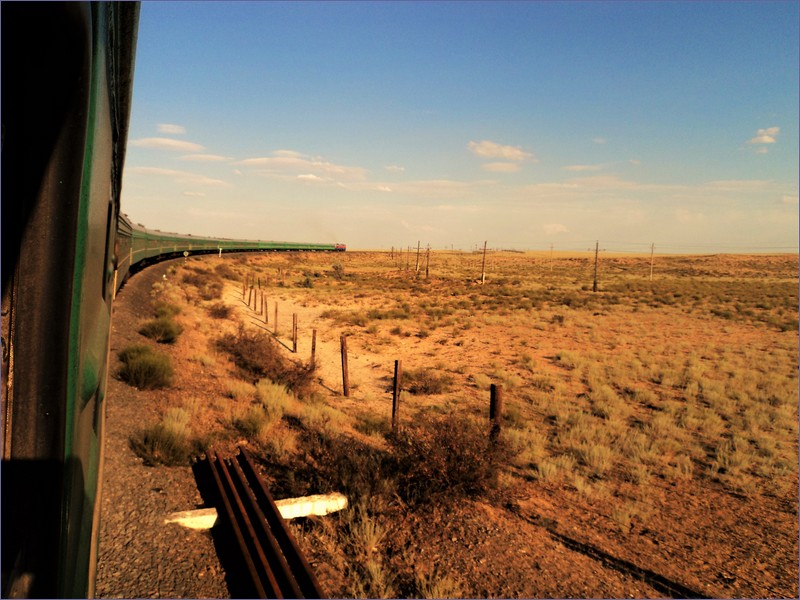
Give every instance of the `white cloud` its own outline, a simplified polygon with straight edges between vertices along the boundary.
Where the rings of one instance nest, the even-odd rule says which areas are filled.
[[[788,205],[798,205],[800,199],[798,195],[783,195],[781,199],[781,203]]]
[[[768,148],[764,146],[761,146],[757,148],[756,147],[755,152],[757,154],[767,154],[768,152]]]
[[[158,124],[157,127],[158,132],[161,133],[173,135],[179,135],[186,134],[186,130],[183,126],[175,124]]]
[[[546,235],[556,235],[562,233],[566,233],[570,230],[564,225],[559,223],[552,224],[547,224],[542,227]]]
[[[606,143],[608,141],[604,138],[600,137],[596,137],[591,140],[595,143],[601,145]]]
[[[329,179],[320,177],[316,175],[308,173],[310,174],[302,174],[297,176],[298,181],[299,180],[317,183],[323,183],[329,181]]]
[[[132,167],[126,170],[129,173],[144,175],[151,175],[169,177],[180,183],[188,183],[197,185],[222,186],[229,185],[224,181],[194,173],[157,167]]]
[[[493,162],[491,163],[487,163],[481,166],[484,170],[492,172],[518,172],[520,167],[518,163],[498,162]]]
[[[400,166],[396,165],[388,165],[384,168],[388,171],[392,172],[401,173],[405,171],[405,167]]]
[[[377,192],[378,191],[385,192],[392,192],[392,190],[391,188],[387,186],[380,185],[376,187]]]
[[[189,152],[200,152],[206,149],[204,146],[186,141],[176,140],[169,138],[153,137],[155,138],[143,138],[131,141],[130,145],[137,147],[151,148]]]
[[[366,169],[359,167],[344,166],[289,150],[278,150],[268,157],[258,157],[243,160],[237,163],[239,166],[257,168],[265,175],[285,175],[300,171],[303,175],[312,174],[324,179],[328,179],[332,181],[360,181],[366,178]]]
[[[179,157],[182,160],[197,162],[223,162],[232,160],[232,157],[228,157],[219,155],[209,154],[190,154]]]
[[[484,140],[480,142],[470,141],[468,145],[468,149],[478,156],[484,158],[497,158],[516,161],[522,161],[527,159],[536,160],[532,154],[524,151],[519,147],[503,145],[488,140]]]
[[[630,159],[628,162],[631,164],[636,166],[641,165],[641,161],[637,159]]]
[[[592,171],[598,171],[602,169],[602,165],[570,165],[562,167],[562,170],[577,172]]]
[[[207,194],[203,192],[185,191],[183,193],[184,196],[197,197],[205,197],[206,195]]]
[[[780,131],[780,127],[769,127],[771,128],[759,129],[758,128],[756,136],[751,139],[746,143],[750,144],[771,144],[776,143],[776,138]]]

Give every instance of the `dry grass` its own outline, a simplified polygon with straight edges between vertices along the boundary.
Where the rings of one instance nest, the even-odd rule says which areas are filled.
[[[269,336],[245,329],[223,337],[219,347],[229,354],[247,383],[225,383],[228,417],[222,420],[261,449],[265,466],[281,492],[296,494],[343,489],[356,504],[400,502],[407,511],[448,502],[459,496],[492,498],[501,479],[510,487],[574,509],[566,521],[578,514],[593,515],[575,525],[635,537],[652,518],[647,503],[655,497],[676,520],[659,523],[681,538],[687,497],[744,498],[743,510],[759,510],[758,498],[796,499],[797,455],[797,336],[786,330],[797,317],[796,261],[766,261],[746,272],[709,259],[664,258],[657,280],[650,282],[634,260],[609,260],[599,294],[591,294],[591,275],[585,260],[557,261],[551,273],[546,261],[526,255],[498,255],[486,285],[476,284],[470,255],[442,255],[428,282],[385,256],[348,254],[334,258],[325,256],[249,257],[213,274],[231,279],[249,273],[271,274],[271,299],[305,309],[302,320],[320,329],[319,368],[312,374]],[[475,594],[448,575],[420,571],[415,585],[391,577],[380,533],[390,528],[382,511],[372,509],[308,531],[330,547],[329,560],[342,551],[341,570],[352,583],[338,594],[381,596],[401,592],[424,596]],[[499,382],[505,389],[504,456],[488,459],[488,387]],[[429,368],[405,370],[400,435],[390,434],[390,364],[395,359]],[[350,335],[352,397],[338,396],[340,370],[336,342],[342,333]],[[275,285],[279,267],[288,287]],[[207,276],[195,269],[191,285]],[[307,277],[314,287],[299,286]]]

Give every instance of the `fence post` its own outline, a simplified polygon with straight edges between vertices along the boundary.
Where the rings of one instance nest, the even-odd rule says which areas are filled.
[[[493,444],[496,442],[500,434],[502,427],[503,393],[503,385],[491,384],[490,389],[490,414],[489,416],[491,425],[490,434],[490,439]]]
[[[347,353],[346,336],[342,335],[340,338],[342,364],[343,394],[345,397],[349,397],[350,387],[349,383],[348,364]]]
[[[276,300],[275,304],[274,315],[274,334],[277,335],[278,333],[278,303]]]
[[[311,356],[311,363],[314,367],[316,364],[315,360],[316,360],[315,353],[316,355],[316,348],[317,330],[313,328],[312,333]]]
[[[392,431],[397,433],[399,418],[399,405],[401,385],[402,369],[402,362],[399,360],[395,360],[394,373],[393,393],[392,416]]]
[[[293,313],[292,337],[293,347],[293,353],[297,353],[297,346],[298,324],[298,318],[297,313]]]

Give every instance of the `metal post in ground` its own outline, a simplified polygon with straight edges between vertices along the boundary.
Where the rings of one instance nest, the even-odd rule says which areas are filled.
[[[393,393],[392,416],[392,431],[395,432],[398,430],[399,414],[399,405],[401,385],[402,369],[402,362],[399,360],[395,360],[394,372]]]
[[[346,336],[342,335],[340,338],[342,365],[343,389],[343,395],[349,398],[350,390],[347,351]]]
[[[293,313],[292,339],[293,345],[293,353],[297,353],[297,348],[298,326],[298,318],[297,313]]]
[[[317,330],[313,328],[312,333],[311,356],[311,363],[314,367],[316,363],[316,350]]]
[[[502,428],[503,392],[502,385],[491,384],[490,389],[490,414],[489,416],[491,425],[490,434],[490,439],[493,443],[497,441]]]

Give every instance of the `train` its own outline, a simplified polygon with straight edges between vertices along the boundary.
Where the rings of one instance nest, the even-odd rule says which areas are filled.
[[[2,34],[2,347],[2,463],[0,467],[2,543],[2,597],[93,597],[99,527],[105,396],[113,298],[127,277],[138,269],[162,259],[189,254],[242,251],[345,251],[344,244],[303,244],[207,238],[153,231],[132,222],[121,211],[121,189],[130,114],[139,12],[138,2],[86,2],[0,3]]]
[[[307,252],[346,252],[346,244],[305,243],[204,237],[150,230],[141,225],[133,223],[125,214],[121,214],[118,219],[116,249],[117,260],[113,286],[117,291],[130,274],[157,261],[193,254],[204,254],[236,252],[259,252],[282,251]]]

